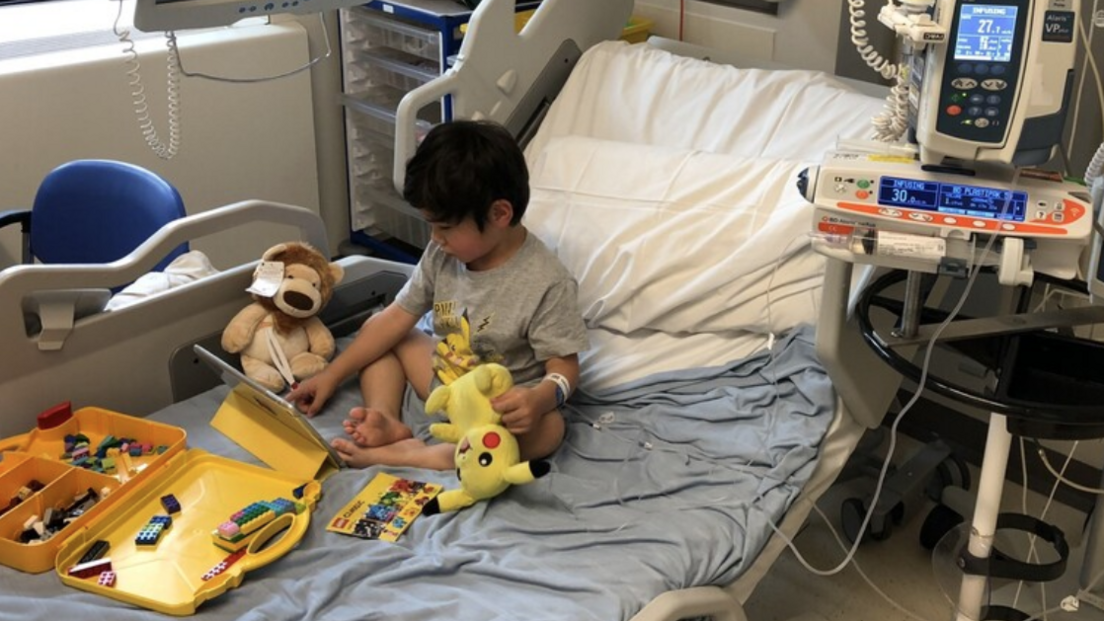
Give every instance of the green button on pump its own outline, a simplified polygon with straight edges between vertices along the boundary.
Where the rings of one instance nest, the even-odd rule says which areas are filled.
[[[869,180],[863,179],[861,179],[857,181],[857,186],[862,189],[866,189],[870,187],[871,183]]]

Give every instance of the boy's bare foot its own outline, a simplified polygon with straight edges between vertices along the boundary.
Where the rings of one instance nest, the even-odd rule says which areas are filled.
[[[407,438],[391,444],[377,447],[364,447],[342,438],[334,438],[331,444],[345,463],[352,468],[363,468],[376,465],[421,467],[439,470],[447,470],[455,467],[452,458],[454,445],[444,444],[428,445],[421,440],[414,438]]]
[[[413,437],[412,431],[404,424],[375,409],[363,408],[353,408],[349,414],[349,418],[343,421],[343,427],[346,433],[351,436],[358,446],[368,448],[384,446]]]

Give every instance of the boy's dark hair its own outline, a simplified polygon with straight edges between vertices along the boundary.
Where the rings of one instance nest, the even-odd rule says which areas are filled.
[[[520,222],[529,201],[529,175],[522,151],[513,136],[502,125],[487,121],[458,121],[437,125],[427,135],[407,164],[402,197],[414,207],[429,212],[435,220],[455,224],[470,215],[481,232],[484,228],[491,204],[500,199],[509,201],[513,208],[512,226]]]

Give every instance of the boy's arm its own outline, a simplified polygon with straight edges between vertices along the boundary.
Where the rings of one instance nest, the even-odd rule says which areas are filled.
[[[502,424],[513,433],[527,433],[543,416],[559,407],[556,392],[558,384],[550,380],[542,380],[532,387],[516,386],[506,393],[491,400],[494,409],[503,415]],[[566,378],[573,390],[577,386],[579,374],[579,366],[577,354],[563,357],[554,357],[545,361],[546,374],[558,373]],[[565,399],[571,395],[563,395]]]
[[[385,353],[392,349],[414,328],[419,318],[406,311],[393,301],[382,311],[366,320],[353,342],[323,371],[338,383],[372,363]]]
[[[579,365],[577,353],[564,357],[554,357],[545,361],[546,376],[554,373],[564,376],[567,380],[573,392],[578,386],[579,378]],[[556,392],[557,384],[552,381],[546,380],[538,383],[533,389],[539,393],[542,413],[550,412],[558,407]],[[562,396],[566,400],[570,395],[566,394]]]
[[[316,415],[346,377],[359,371],[391,349],[404,338],[417,323],[418,318],[394,303],[367,320],[352,343],[320,373],[302,382],[287,395],[287,400],[294,403],[309,416]]]

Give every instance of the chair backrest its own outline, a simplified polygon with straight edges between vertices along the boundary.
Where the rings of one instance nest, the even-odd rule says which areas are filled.
[[[186,215],[182,199],[174,186],[153,172],[132,164],[107,160],[78,160],[63,165],[50,172],[39,186],[32,210],[30,241],[32,254],[44,263],[107,263],[125,256],[166,224]],[[183,243],[156,265],[155,270],[160,271],[175,258],[189,249]]]

